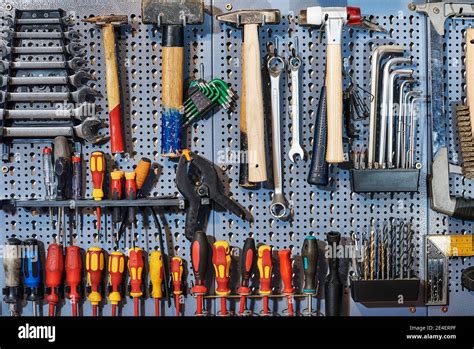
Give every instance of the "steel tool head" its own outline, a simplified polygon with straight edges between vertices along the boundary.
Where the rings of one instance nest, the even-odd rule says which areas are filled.
[[[91,74],[82,70],[79,70],[79,71],[69,77],[70,82],[74,87],[78,88],[82,87],[86,85],[88,81],[92,80],[96,80],[96,78]]]
[[[85,87],[82,87],[76,91],[70,93],[73,100],[78,103],[89,102],[93,103],[95,101],[95,97],[102,97],[102,94],[98,91],[87,86],[83,86]]]
[[[239,27],[248,24],[259,24],[263,25],[268,24],[278,24],[280,21],[280,11],[277,9],[261,9],[257,10],[241,10],[223,14],[216,16],[216,19],[220,21],[233,24]]]
[[[3,45],[0,45],[0,57],[3,58],[10,54],[11,50],[10,47],[5,44],[1,44]]]
[[[107,138],[98,134],[100,129],[101,129],[102,123],[100,120],[94,117],[91,117],[86,119],[79,125],[73,127],[76,136],[94,144],[102,141]]]
[[[71,69],[76,71],[82,69],[87,65],[87,61],[84,59],[80,57],[75,57],[68,61],[68,64]]]
[[[84,50],[85,46],[80,44],[76,42],[71,42],[71,43],[65,46],[67,53],[68,53],[72,56],[84,56],[85,54]],[[0,47],[0,51],[1,53],[1,49]]]
[[[100,26],[106,24],[119,25],[123,24],[128,23],[128,16],[126,15],[107,15],[105,16],[97,16],[86,18],[87,19],[82,19],[83,22],[92,23],[93,23]]]
[[[142,19],[145,24],[155,23],[159,26],[166,25],[174,25],[201,24],[204,20],[204,4],[202,0],[142,0]]]
[[[82,36],[80,32],[76,30],[71,30],[69,31],[63,32],[64,37],[68,39],[69,40],[74,41],[78,41],[80,40]]]

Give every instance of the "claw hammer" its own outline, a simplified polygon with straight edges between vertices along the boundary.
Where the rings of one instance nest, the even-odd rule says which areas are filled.
[[[104,55],[106,71],[106,87],[110,124],[110,132],[111,152],[114,154],[124,152],[124,144],[121,113],[120,98],[120,86],[118,74],[116,55],[115,34],[114,27],[128,22],[128,17],[125,15],[113,15],[109,16],[97,16],[84,19],[81,21],[89,23],[94,23],[102,27],[102,32],[104,51]]]

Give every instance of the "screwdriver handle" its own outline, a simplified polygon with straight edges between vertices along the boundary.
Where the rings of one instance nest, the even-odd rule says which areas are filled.
[[[137,194],[136,177],[135,172],[126,172],[125,175],[125,191],[126,199],[129,200],[134,200],[137,198]],[[134,224],[136,215],[135,212],[136,211],[134,207],[130,206],[129,208],[128,206],[128,224]]]
[[[105,160],[104,153],[99,151],[93,151],[90,157],[90,169],[92,177],[93,192],[92,195],[95,200],[102,200],[104,196],[103,187],[104,176],[105,170]]]
[[[116,170],[111,172],[110,177],[111,175],[111,183],[110,181],[111,186],[110,191],[112,200],[121,200],[123,196],[123,182],[124,172],[122,171]],[[121,221],[121,207],[114,207],[112,213],[112,219],[114,224],[119,224]]]
[[[43,168],[43,175],[46,195],[46,199],[54,199],[56,196],[56,191],[54,173],[52,157],[52,149],[49,147],[45,147],[43,150],[42,162]]]
[[[130,296],[134,298],[142,297],[143,294],[142,289],[142,275],[144,267],[143,250],[137,247],[129,249],[128,269],[130,277]]]
[[[21,296],[20,282],[21,276],[22,256],[21,241],[16,238],[8,238],[4,247],[3,261],[5,277],[4,299],[5,303],[16,306],[20,300]]]
[[[259,293],[262,295],[267,295],[271,294],[271,280],[273,263],[272,262],[272,248],[267,245],[261,245],[258,249],[258,254],[257,265],[259,270],[260,278],[260,286]]]
[[[117,305],[121,301],[121,297],[120,288],[122,284],[125,265],[125,257],[123,253],[118,251],[114,251],[109,254],[108,265],[109,282],[111,287],[111,292],[109,292],[109,299],[112,305]]]
[[[195,285],[193,288],[193,294],[207,294],[207,288],[205,282],[207,270],[209,249],[209,245],[206,234],[202,231],[197,231],[194,236],[193,241],[191,247],[191,253],[192,267],[194,272],[195,280]]]
[[[45,268],[45,282],[47,287],[49,291],[46,299],[50,305],[54,305],[58,303],[59,297],[58,287],[62,284],[62,280],[64,271],[64,257],[62,247],[59,245],[54,243],[49,245],[47,252],[47,256]]]
[[[230,250],[229,242],[221,240],[217,240],[213,245],[213,253],[212,260],[214,267],[217,285],[216,294],[220,296],[225,296],[230,294],[229,281],[230,267],[231,263]]]
[[[329,273],[326,278],[325,283],[325,316],[341,316],[342,301],[343,295],[343,286],[339,274],[339,260],[337,254],[337,246],[339,245],[341,237],[340,233],[336,232],[329,232],[327,235],[327,242],[331,252],[328,261]]]
[[[280,273],[283,284],[283,294],[290,295],[294,293],[294,289],[292,286],[292,278],[293,274],[291,256],[291,251],[288,249],[283,249],[278,252],[279,259],[280,263]]]
[[[69,286],[69,293],[68,297],[73,304],[78,302],[80,298],[79,287],[81,283],[82,279],[82,259],[79,246],[68,246],[66,249],[65,266],[66,276],[66,280]]]
[[[251,275],[254,268],[257,253],[254,238],[247,238],[245,241],[241,256],[241,265],[240,263],[241,271],[241,284],[238,291],[240,295],[245,295],[250,294],[249,284]]]
[[[82,163],[81,154],[79,153],[75,153],[72,157],[72,197],[74,200],[78,200],[82,198]]]
[[[304,274],[305,278],[303,290],[303,293],[312,294],[316,293],[316,282],[317,280],[316,275],[317,271],[318,249],[317,239],[313,236],[307,236],[304,241],[302,248],[302,253]]]
[[[105,265],[105,261],[104,252],[102,248],[98,247],[90,247],[86,254],[86,266],[87,276],[88,282],[91,288],[91,292],[89,293],[88,298],[92,305],[98,305],[102,300],[101,289],[103,281],[103,277]]]
[[[177,296],[182,294],[182,285],[183,267],[183,263],[182,258],[178,257],[172,257],[171,262],[171,270],[173,289],[173,294]]]
[[[25,247],[22,265],[23,276],[24,284],[26,288],[27,299],[33,301],[41,299],[43,294],[43,291],[41,286],[42,282],[42,268],[39,251],[39,247],[38,240],[34,239],[28,239],[23,242],[23,244]]]
[[[162,256],[161,252],[157,251],[153,251],[150,255],[150,271],[149,269],[150,276],[150,280],[152,287],[151,294],[152,298],[161,299],[163,295],[162,289],[162,285],[164,277],[164,273]]]
[[[139,162],[135,170],[136,178],[136,185],[138,192],[142,188],[149,174],[151,166],[151,160],[147,158],[143,157]]]
[[[67,199],[67,187],[68,181],[70,177],[71,165],[71,159],[69,145],[65,136],[59,136],[54,139],[54,172],[56,177],[57,193],[57,198],[62,199]]]

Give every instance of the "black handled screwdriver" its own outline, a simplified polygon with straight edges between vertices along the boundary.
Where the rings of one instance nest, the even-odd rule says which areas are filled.
[[[339,245],[341,237],[340,233],[334,232],[327,233],[327,242],[331,252],[328,259],[329,273],[326,278],[325,287],[325,316],[341,316],[341,312],[343,292],[343,285],[340,279],[339,272],[339,259],[337,256],[337,246]]]
[[[19,316],[20,314],[18,308],[19,303],[22,298],[21,277],[20,273],[21,273],[22,258],[21,251],[21,241],[16,238],[8,238],[5,245],[4,250],[3,262],[5,281],[5,286],[3,290],[4,298],[4,302],[9,305],[9,308],[11,316]]]
[[[313,236],[307,236],[304,241],[302,248],[302,252],[304,275],[304,282],[303,293],[307,295],[307,310],[309,315],[312,316],[312,297],[316,294],[317,288],[317,270],[318,250],[318,246],[317,239]]]
[[[198,316],[202,315],[203,305],[203,297],[207,292],[206,281],[206,277],[208,262],[209,250],[209,246],[207,238],[203,231],[197,231],[194,236],[193,241],[191,247],[191,254],[192,266],[195,278],[195,284],[192,290],[194,294],[197,298],[197,308],[196,313]]]
[[[240,315],[244,315],[246,308],[246,296],[250,295],[250,290],[249,286],[250,282],[250,278],[255,265],[255,259],[257,255],[256,249],[255,242],[253,238],[246,238],[244,245],[241,255],[241,266],[240,264],[241,272],[241,283],[238,292],[240,296]]]

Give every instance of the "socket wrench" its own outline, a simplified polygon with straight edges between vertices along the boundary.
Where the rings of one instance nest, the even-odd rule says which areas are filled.
[[[280,103],[280,77],[285,68],[285,63],[281,57],[275,55],[270,57],[267,63],[267,66],[270,77],[271,91],[272,127],[273,168],[274,184],[274,193],[272,202],[270,206],[270,211],[273,217],[279,219],[283,219],[288,215],[287,203],[284,196],[283,187],[282,159],[281,148],[281,126]]]
[[[294,48],[292,54],[288,62],[290,70],[292,102],[291,103],[292,129],[292,142],[291,147],[288,154],[290,161],[294,163],[298,160],[304,159],[304,151],[301,145],[300,140],[300,107],[299,103],[300,99],[299,92],[299,71],[301,67],[301,59],[297,56]]]
[[[37,76],[15,77],[2,76],[0,81],[2,87],[8,85],[65,85],[70,84],[76,88],[80,88],[86,85],[88,81],[92,80],[96,80],[94,76],[82,70],[81,70],[70,76]]]
[[[40,62],[41,61],[33,62],[22,62],[24,61],[16,62],[9,62],[4,60],[0,61],[0,73],[7,72],[10,68],[13,69],[60,69],[69,68],[75,71],[83,69],[86,66],[87,62],[84,58],[76,57],[70,60],[66,61]]]

